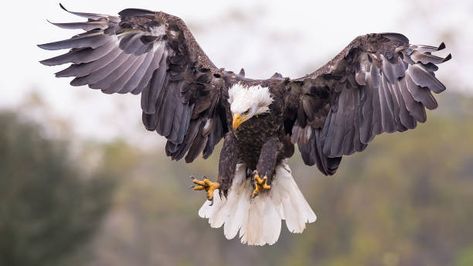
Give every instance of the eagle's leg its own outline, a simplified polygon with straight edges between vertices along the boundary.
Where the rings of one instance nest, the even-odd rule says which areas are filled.
[[[205,177],[201,179],[192,178],[192,182],[196,185],[192,186],[194,190],[205,190],[207,194],[207,199],[211,201],[213,200],[213,194],[216,189],[220,189],[219,193],[222,193],[226,196],[234,177],[236,166],[238,159],[237,152],[236,139],[233,134],[229,132],[225,137],[223,146],[220,154],[219,165],[219,172],[218,177],[216,182],[211,181],[209,178]]]
[[[225,137],[222,149],[220,153],[218,171],[218,181],[221,185],[220,192],[225,196],[226,196],[231,185],[235,174],[236,168],[238,161],[238,155],[237,140],[234,134],[230,132],[228,132]]]
[[[280,151],[281,151],[282,145],[278,137],[272,137],[262,146],[256,169],[253,174],[253,179],[254,189],[251,197],[255,197],[262,192],[271,190],[271,183]]]

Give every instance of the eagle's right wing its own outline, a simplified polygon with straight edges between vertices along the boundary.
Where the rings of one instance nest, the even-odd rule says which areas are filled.
[[[66,40],[39,45],[43,49],[49,50],[70,49],[68,53],[40,62],[48,66],[72,63],[68,68],[55,74],[59,77],[74,77],[70,85],[76,86],[87,85],[91,88],[101,90],[105,93],[126,93],[141,94],[141,106],[143,113],[143,122],[148,130],[153,130],[167,138],[166,153],[174,159],[179,160],[185,156],[186,162],[192,162],[202,151],[205,158],[212,153],[214,147],[228,130],[225,113],[222,109],[221,101],[224,84],[221,71],[215,67],[199,46],[185,24],[180,18],[163,13],[137,9],[125,9],[116,16],[74,12],[70,13],[87,18],[87,22],[67,23],[52,23],[59,27],[69,29],[81,29],[85,32]]]
[[[426,121],[425,108],[432,109],[437,108],[437,103],[431,92],[439,93],[445,90],[445,86],[436,78],[434,72],[438,69],[437,65],[451,59],[449,54],[445,59],[431,54],[444,48],[444,43],[437,47],[410,44],[405,36],[395,33],[385,33],[381,34],[370,34],[358,37],[332,60],[316,71],[302,78],[290,81],[289,106],[293,108],[294,117],[290,117],[286,124],[292,124],[292,141],[298,144],[305,163],[311,165],[316,164],[324,174],[334,174],[342,156],[347,155],[364,150],[369,142],[377,135],[386,132],[404,131],[416,127],[417,123]]]

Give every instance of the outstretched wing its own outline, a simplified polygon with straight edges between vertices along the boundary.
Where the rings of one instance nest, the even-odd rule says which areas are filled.
[[[417,123],[426,121],[426,109],[436,109],[437,103],[431,92],[439,93],[445,90],[445,86],[435,78],[434,72],[438,69],[437,65],[450,59],[452,55],[442,58],[431,54],[446,47],[443,43],[438,47],[419,45],[411,45],[405,36],[395,33],[360,35],[332,60],[316,71],[300,79],[290,81],[291,96],[294,103],[289,107],[294,109],[295,116],[289,118],[293,121],[292,138],[294,143],[298,143],[304,162],[309,165],[317,164],[320,170],[326,174],[334,174],[343,156],[364,150],[369,142],[377,135],[384,132],[400,132],[417,127]]]
[[[215,67],[199,46],[185,24],[180,18],[164,13],[138,9],[125,9],[116,16],[74,12],[70,13],[87,18],[87,22],[61,23],[52,23],[59,27],[69,29],[83,29],[85,32],[66,40],[39,45],[43,49],[51,50],[70,49],[67,53],[41,62],[48,66],[72,63],[68,68],[55,74],[59,77],[74,77],[70,84],[74,86],[88,85],[91,89],[99,89],[106,93],[126,93],[141,94],[142,120],[148,130],[153,130],[167,138],[166,153],[174,159],[179,160],[185,156],[186,162],[192,162],[202,151],[205,158],[211,154],[214,147],[228,130],[225,115],[221,105],[221,94],[224,84],[220,70]]]

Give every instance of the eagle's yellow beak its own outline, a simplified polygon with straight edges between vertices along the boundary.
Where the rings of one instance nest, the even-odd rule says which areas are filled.
[[[232,126],[233,129],[235,130],[244,122],[248,119],[248,116],[246,115],[242,115],[237,113],[233,115]]]

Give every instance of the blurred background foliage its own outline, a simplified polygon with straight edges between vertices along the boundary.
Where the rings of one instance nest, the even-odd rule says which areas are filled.
[[[5,111],[0,114],[0,254],[0,265],[64,265],[65,261],[70,262],[77,250],[83,248],[96,231],[110,205],[115,180],[111,177],[115,174],[103,166],[90,173],[86,173],[81,169],[82,163],[79,157],[75,158],[71,155],[68,141],[63,139],[52,139],[45,137],[41,127],[14,113]],[[108,161],[109,157],[103,160]]]
[[[439,110],[429,113],[428,123],[420,125],[416,130],[399,134],[380,136],[362,153],[345,158],[336,176],[327,178],[318,173],[315,168],[305,166],[297,156],[291,162],[298,183],[319,218],[317,222],[309,225],[302,235],[289,234],[284,227],[279,242],[273,246],[258,248],[242,246],[237,239],[227,241],[220,230],[212,229],[196,215],[204,196],[189,189],[189,176],[194,174],[215,176],[218,151],[208,160],[200,160],[191,165],[171,161],[164,157],[162,148],[146,149],[131,145],[124,140],[115,140],[105,143],[76,139],[72,132],[58,136],[49,130],[59,123],[64,127],[65,121],[53,120],[49,123],[37,124],[30,118],[4,110],[0,116],[0,265],[223,265],[279,265],[451,265],[464,266],[473,265],[473,148],[473,99],[459,94],[451,93],[441,96]],[[48,108],[33,94],[37,109]]]

